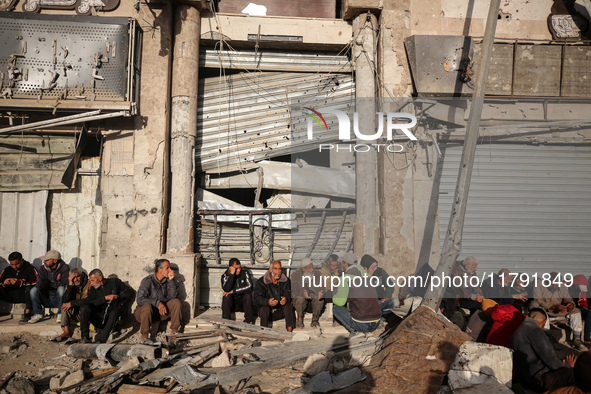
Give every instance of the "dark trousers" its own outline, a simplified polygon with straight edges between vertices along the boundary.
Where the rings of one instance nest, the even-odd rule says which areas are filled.
[[[313,299],[299,298],[294,298],[292,301],[295,309],[298,315],[299,316],[303,317],[310,304],[312,305],[312,321],[318,321],[323,309],[324,305],[324,299],[312,298]]]
[[[573,368],[564,367],[557,370],[551,371],[541,374],[537,375],[536,378],[539,388],[535,389],[540,389],[544,392],[550,391],[564,387],[575,385],[574,374]]]
[[[152,323],[153,320],[157,320],[164,321],[170,319],[171,321],[171,332],[176,333],[178,332],[181,324],[182,316],[182,305],[180,299],[173,299],[165,303],[168,311],[167,315],[160,315],[159,309],[148,303],[143,305],[142,307],[137,307],[134,312],[134,315],[137,321],[140,322],[140,332],[143,337],[149,336]]]
[[[0,285],[0,300],[14,304],[19,303],[25,303],[27,311],[32,311],[32,303],[30,295],[30,292],[33,286],[24,286],[18,287],[14,286],[10,286],[6,288]]]
[[[246,292],[239,295],[231,294],[223,296],[222,303],[222,319],[231,319],[231,313],[236,311],[239,306],[244,312],[244,321],[247,323],[254,323],[254,313],[252,301],[252,293]]]
[[[283,306],[279,305],[279,303],[277,308],[272,308],[268,305],[259,307],[259,311],[260,325],[263,327],[271,327],[270,322],[278,320],[285,318],[285,324],[286,328],[293,327],[295,326],[295,320],[293,307],[290,301]]]
[[[91,323],[97,328],[97,333],[95,337],[95,342],[102,343],[106,342],[110,333],[118,321],[121,314],[121,305],[117,302],[110,304],[105,308],[100,309],[94,306],[87,304],[83,304],[80,308],[80,323],[81,337],[84,339],[89,339],[89,327]]]

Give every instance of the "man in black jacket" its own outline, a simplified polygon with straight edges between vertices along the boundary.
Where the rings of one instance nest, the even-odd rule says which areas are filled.
[[[12,252],[8,258],[10,266],[5,268],[0,275],[0,300],[11,303],[25,303],[25,313],[19,322],[21,324],[29,321],[32,310],[32,303],[30,295],[30,291],[37,282],[38,278],[37,272],[33,266],[28,262],[24,260],[20,252]]]
[[[545,311],[539,308],[535,308],[530,311],[529,315],[511,336],[511,347],[514,351],[513,357],[515,373],[524,387],[539,392],[549,391],[574,384],[573,368],[576,358],[571,355],[562,361],[557,358],[551,343],[543,328],[547,319]]]
[[[89,291],[87,296],[80,308],[80,326],[82,339],[81,343],[90,343],[89,331],[89,327],[91,323],[98,329],[95,338],[95,342],[100,343],[105,343],[110,333],[118,321],[121,314],[122,306],[131,300],[133,294],[126,285],[118,278],[104,278],[103,273],[98,269],[94,269],[89,274],[89,280],[92,286]]]
[[[287,332],[293,331],[295,320],[293,308],[291,301],[291,284],[290,279],[283,274],[280,261],[274,261],[271,265],[269,271],[265,273],[263,277],[258,280],[254,292],[254,299],[259,308],[260,325],[264,327],[271,327],[269,322],[285,318]]]
[[[237,307],[242,307],[244,314],[244,323],[254,323],[254,315],[252,301],[252,291],[253,287],[250,275],[246,270],[242,269],[240,261],[236,258],[231,258],[229,262],[229,267],[224,273],[221,278],[221,286],[223,291],[222,306],[222,318],[227,319],[231,319],[231,313]]]
[[[163,320],[171,319],[171,334],[176,334],[180,328],[182,315],[182,306],[178,294],[178,285],[175,279],[175,272],[171,269],[170,262],[165,259],[160,259],[155,261],[155,274],[147,276],[143,279],[137,292],[137,307],[134,313],[136,319],[140,324],[140,331],[143,344],[151,344],[152,340],[149,338],[151,325],[154,318],[158,318],[162,321]]]

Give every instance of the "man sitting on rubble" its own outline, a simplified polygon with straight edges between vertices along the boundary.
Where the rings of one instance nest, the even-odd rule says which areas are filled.
[[[370,277],[365,267],[369,267],[378,262],[371,256],[367,254],[361,258],[361,264],[354,265],[348,268],[333,299],[334,304],[333,315],[349,332],[372,332],[378,328],[382,315],[377,293],[375,288],[370,285],[369,280],[363,280],[363,277]],[[362,279],[355,281],[357,277]]]
[[[385,321],[392,312],[392,309],[400,305],[398,298],[394,299],[392,297],[394,290],[394,286],[388,286],[388,281],[389,275],[383,268],[379,266],[377,261],[366,258],[367,259],[362,259],[361,265],[366,269],[369,275],[378,279],[376,289],[378,299],[382,313],[382,319]]]
[[[514,305],[515,301],[518,299],[523,302],[527,301],[527,293],[523,292],[518,294],[514,294],[512,284],[516,280],[515,275],[511,273],[507,268],[501,268],[492,283],[490,280],[486,280],[483,284],[482,289],[485,297],[493,300],[500,305],[509,304]]]
[[[254,315],[252,296],[253,284],[250,273],[241,267],[241,262],[236,258],[231,258],[229,262],[229,267],[224,273],[221,278],[221,286],[223,291],[222,306],[222,319],[232,319],[231,312],[241,308],[244,312],[244,323],[253,324],[255,320]]]
[[[348,267],[357,263],[357,257],[352,253],[346,253],[341,259],[335,254],[330,255],[326,262],[322,263],[321,268],[321,274],[324,280],[327,285],[325,289],[325,293],[326,297],[331,298],[333,294],[330,289],[331,277],[336,276],[341,276],[342,273],[346,271]]]
[[[254,292],[254,301],[259,307],[260,326],[265,327],[271,327],[271,322],[285,318],[286,331],[293,332],[295,318],[291,299],[291,282],[289,278],[282,273],[281,261],[274,261],[267,272],[257,281]]]
[[[296,328],[304,328],[304,315],[307,308],[311,305],[312,311],[312,315],[311,328],[319,327],[319,320],[324,304],[324,288],[322,285],[322,278],[320,270],[314,268],[312,260],[307,257],[300,262],[300,268],[292,272],[291,277],[293,292],[293,304],[297,314]]]
[[[511,339],[511,346],[514,351],[513,357],[515,374],[524,387],[538,392],[544,392],[574,384],[573,368],[576,358],[571,355],[562,361],[557,358],[551,343],[543,328],[547,320],[547,316],[544,310],[539,308],[533,308],[529,313],[528,317],[523,322],[515,331]]]
[[[20,252],[12,252],[8,257],[10,265],[4,269],[0,275],[0,300],[13,304],[20,303],[25,303],[25,312],[19,322],[19,324],[25,323],[29,321],[32,310],[32,303],[30,295],[31,290],[38,280],[37,270],[28,262],[24,260]]]
[[[58,308],[57,322],[61,323],[61,313],[62,297],[68,282],[70,268],[61,258],[61,254],[55,250],[51,250],[39,258],[43,261],[43,265],[38,271],[38,280],[35,286],[31,291],[30,295],[34,312],[34,316],[29,321],[29,323],[36,323],[43,319],[45,308]]]
[[[102,271],[98,269],[94,269],[89,274],[89,280],[92,286],[89,291],[87,296],[80,307],[80,315],[81,343],[90,343],[90,323],[99,329],[95,337],[95,342],[100,343],[105,343],[120,317],[123,305],[130,301],[133,295],[129,288],[118,278],[104,278]]]
[[[474,256],[469,256],[460,262],[456,262],[452,275],[452,278],[458,277],[462,277],[462,286],[459,286],[459,304],[460,308],[465,308],[469,310],[471,314],[481,309],[481,303],[484,297],[483,297],[481,288],[473,283],[479,281],[469,280],[476,275],[478,265],[478,261]]]
[[[558,273],[554,272],[550,274],[551,278],[551,282],[548,287],[543,285],[545,281],[540,280],[534,290],[534,301],[531,306],[543,308],[550,317],[551,321],[562,320],[567,319],[573,332],[573,346],[578,349],[581,345],[582,323],[581,311],[575,307],[574,301],[570,296],[568,287],[563,283],[559,282],[560,278]],[[546,329],[550,328],[549,322],[546,322]]]
[[[175,278],[176,274],[170,265],[169,261],[165,259],[159,259],[154,262],[155,269],[155,273],[146,277],[143,279],[137,292],[137,307],[134,313],[136,319],[140,324],[141,339],[143,344],[149,344],[153,343],[149,337],[152,322],[155,318],[163,321],[169,319],[171,320],[171,335],[177,334],[181,324],[182,316],[182,307],[180,299],[178,297],[178,284]]]
[[[64,332],[53,340],[58,342],[70,338],[73,334],[73,324],[80,321],[80,308],[86,298],[91,287],[91,284],[86,275],[80,268],[74,268],[70,270],[68,285],[62,298],[63,302],[61,307],[62,315],[61,326]]]

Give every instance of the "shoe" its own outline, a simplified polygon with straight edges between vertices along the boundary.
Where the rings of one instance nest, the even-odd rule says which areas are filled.
[[[80,341],[81,344],[88,344],[92,343],[90,339],[91,338],[82,338]]]
[[[310,327],[312,328],[316,328],[320,327],[319,321],[317,320],[312,320]]]
[[[296,323],[296,328],[303,329],[305,327],[303,321],[297,320]]]
[[[61,314],[57,314],[56,319],[56,323],[61,323],[62,319],[62,315]]]
[[[30,315],[26,314],[24,314],[18,322],[18,324],[25,324],[30,321],[31,317]]]
[[[575,339],[572,344],[573,348],[577,350],[581,348],[581,340],[577,339]]]
[[[28,322],[29,323],[33,324],[38,322],[42,320],[43,318],[43,316],[39,314],[35,314],[33,317],[32,316]]]

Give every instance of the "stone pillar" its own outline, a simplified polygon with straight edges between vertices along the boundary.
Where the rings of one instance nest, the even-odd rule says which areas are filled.
[[[197,119],[198,62],[200,30],[200,12],[197,8],[186,5],[177,5],[175,12],[175,29],[173,53],[171,107],[170,142],[170,159],[171,179],[169,184],[170,192],[170,207],[167,246],[167,253],[194,253],[194,204],[195,182],[195,146]]]
[[[373,135],[376,131],[376,92],[375,73],[377,69],[376,61],[377,21],[375,15],[368,13],[364,13],[357,16],[353,21],[353,60],[355,65],[356,109],[359,119],[359,131],[366,135]],[[377,192],[378,179],[377,150],[372,146],[368,151],[356,153],[356,223],[354,229],[354,251],[358,255],[379,253],[379,218]],[[377,141],[366,141],[358,140],[357,143],[371,145]]]

